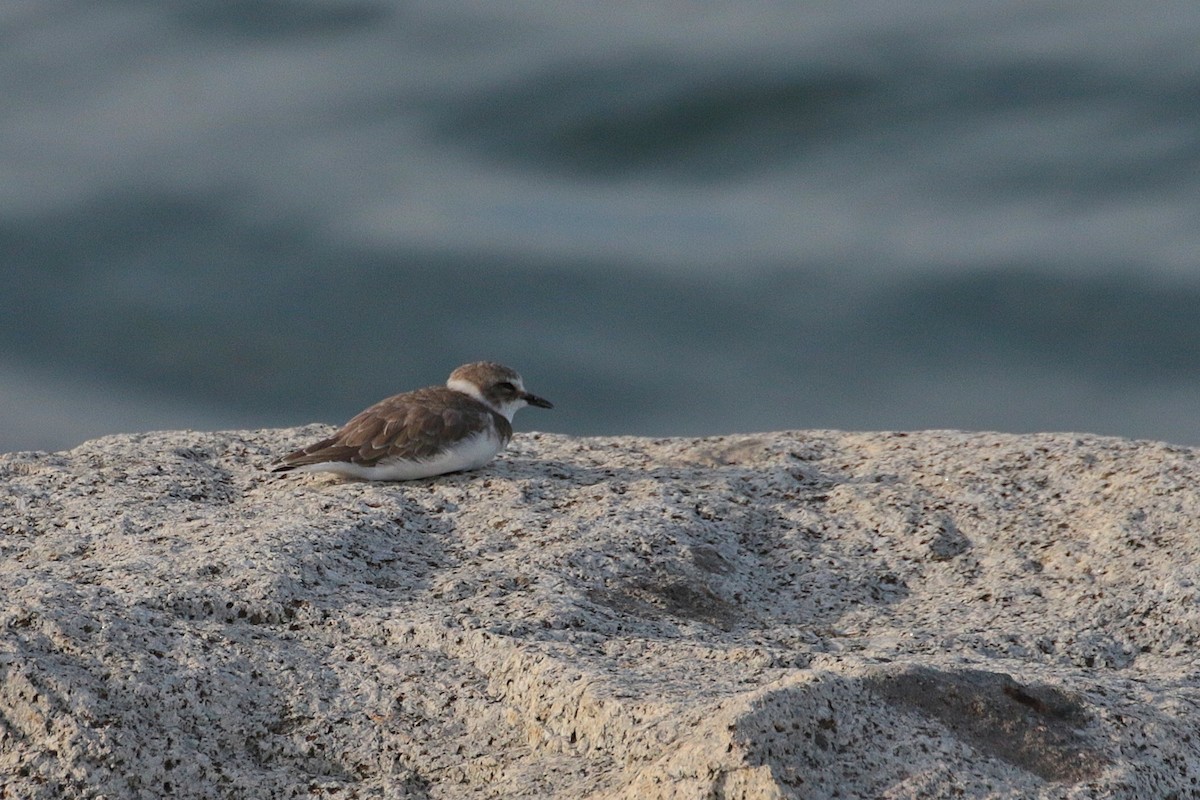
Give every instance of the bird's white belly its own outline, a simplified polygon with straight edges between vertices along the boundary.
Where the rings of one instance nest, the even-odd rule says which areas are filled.
[[[504,447],[496,435],[480,434],[461,441],[433,458],[417,461],[398,460],[382,461],[370,466],[348,462],[325,462],[297,467],[294,472],[329,472],[344,476],[368,480],[396,481],[418,479],[453,472],[478,468],[493,459]]]

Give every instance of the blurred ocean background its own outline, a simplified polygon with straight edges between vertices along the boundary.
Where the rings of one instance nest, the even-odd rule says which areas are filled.
[[[0,15],[0,450],[63,448],[104,433],[173,428],[282,427],[316,420],[339,424],[383,395],[442,381],[458,363],[486,358],[510,364],[558,408],[523,412],[515,427],[581,434],[691,435],[795,428],[1073,430],[1200,444],[1200,4],[1193,0],[1129,2],[932,1],[583,3],[343,0],[4,0]]]

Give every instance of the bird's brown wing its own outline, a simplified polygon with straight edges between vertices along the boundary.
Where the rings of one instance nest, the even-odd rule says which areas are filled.
[[[387,398],[358,414],[332,436],[284,456],[274,471],[284,471],[305,465],[329,462],[346,462],[371,466],[385,459],[424,460],[436,456],[444,449],[441,443],[452,441],[485,431],[493,423],[504,440],[512,433],[507,420],[474,400],[464,404],[462,394],[440,387],[433,387]]]

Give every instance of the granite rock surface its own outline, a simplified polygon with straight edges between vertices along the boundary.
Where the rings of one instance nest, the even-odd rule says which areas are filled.
[[[1162,798],[1200,797],[1200,462],[1195,449],[1090,436],[799,431],[696,439],[588,438],[519,433],[506,455],[477,472],[394,485],[268,473],[272,459],[330,430],[308,428],[220,433],[170,432],[108,437],[62,452],[0,455],[0,798]]]

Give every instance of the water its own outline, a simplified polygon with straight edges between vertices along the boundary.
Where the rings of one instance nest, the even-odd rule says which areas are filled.
[[[620,5],[440,2],[6,2],[0,10],[0,450],[65,447],[102,433],[160,428],[274,427],[316,420],[338,423],[385,394],[441,381],[457,363],[489,357],[515,366],[557,409],[522,412],[518,430],[685,435],[791,428],[949,428],[1090,431],[1200,445],[1200,49],[1200,7],[1193,3],[733,3]]]

